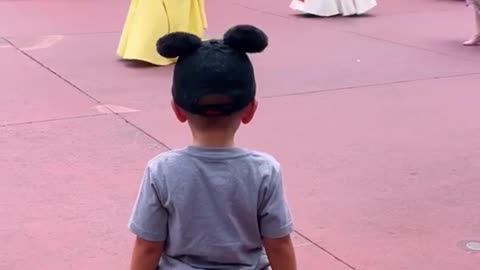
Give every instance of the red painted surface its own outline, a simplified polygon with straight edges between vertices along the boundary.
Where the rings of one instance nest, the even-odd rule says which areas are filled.
[[[382,1],[372,16],[357,18],[303,18],[288,9],[288,1],[228,1],[212,0],[207,2],[211,37],[221,36],[224,30],[237,23],[254,23],[270,34],[271,46],[264,54],[253,57],[257,70],[260,100],[259,112],[253,124],[241,130],[238,143],[270,152],[278,157],[284,167],[287,190],[300,235],[294,235],[301,270],[349,270],[348,264],[358,270],[455,269],[475,270],[480,264],[480,253],[467,252],[457,244],[465,240],[480,240],[480,185],[478,179],[480,172],[480,91],[480,49],[460,46],[473,26],[472,14],[460,1],[400,0]],[[0,39],[0,181],[0,241],[0,269],[127,269],[132,237],[126,230],[126,224],[146,160],[165,149],[150,136],[170,147],[181,147],[189,141],[187,127],[176,122],[169,108],[171,68],[132,68],[116,59],[115,52],[128,1],[0,1],[0,35],[20,48],[30,48],[45,39],[45,35],[63,35],[63,39],[46,47],[27,51],[40,65]],[[96,110],[97,101],[136,110],[122,115],[130,124],[116,115],[105,115]]]

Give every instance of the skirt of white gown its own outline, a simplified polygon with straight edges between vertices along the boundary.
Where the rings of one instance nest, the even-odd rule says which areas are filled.
[[[348,16],[364,14],[376,6],[377,4],[376,0],[293,0],[289,7],[297,11],[309,14],[320,16],[332,16],[339,15]]]

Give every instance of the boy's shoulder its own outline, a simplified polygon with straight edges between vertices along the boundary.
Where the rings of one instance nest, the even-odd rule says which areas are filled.
[[[250,150],[252,157],[257,160],[261,163],[271,167],[276,170],[280,170],[280,166],[281,168],[279,161],[272,155],[268,153],[259,151]]]
[[[160,167],[166,164],[178,163],[185,156],[181,149],[173,149],[161,153],[152,158],[148,161],[147,167],[151,169]]]
[[[172,149],[158,154],[149,161],[149,165],[151,163],[158,163],[170,160],[170,159],[177,158],[183,155],[182,150],[184,149]]]
[[[164,166],[185,166],[184,162],[188,159],[195,157],[197,153],[191,152],[188,147],[185,148],[173,149],[159,154],[153,158],[148,162],[148,167],[151,169],[156,169],[160,168]],[[268,153],[260,151],[242,148],[240,153],[238,148],[234,154],[237,159],[242,162],[249,162],[254,164],[260,168],[258,169],[266,169],[267,166],[271,170],[280,171],[281,167],[279,161],[272,155]]]

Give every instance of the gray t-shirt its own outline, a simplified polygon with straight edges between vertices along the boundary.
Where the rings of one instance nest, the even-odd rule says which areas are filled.
[[[183,149],[170,151],[159,155],[149,162],[129,224],[129,229],[143,239],[153,241],[166,241],[165,251],[159,264],[161,270],[196,270],[203,269],[242,270],[255,270],[268,269],[269,264],[262,245],[262,238],[280,238],[288,235],[293,231],[292,219],[285,199],[279,163],[272,157],[266,154],[238,148],[203,148],[190,146]]]

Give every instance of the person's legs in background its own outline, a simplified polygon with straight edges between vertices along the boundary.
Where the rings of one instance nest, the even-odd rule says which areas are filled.
[[[476,33],[468,40],[464,42],[464,45],[467,46],[473,46],[480,45],[480,4],[478,3],[474,3],[475,22],[476,24]]]

